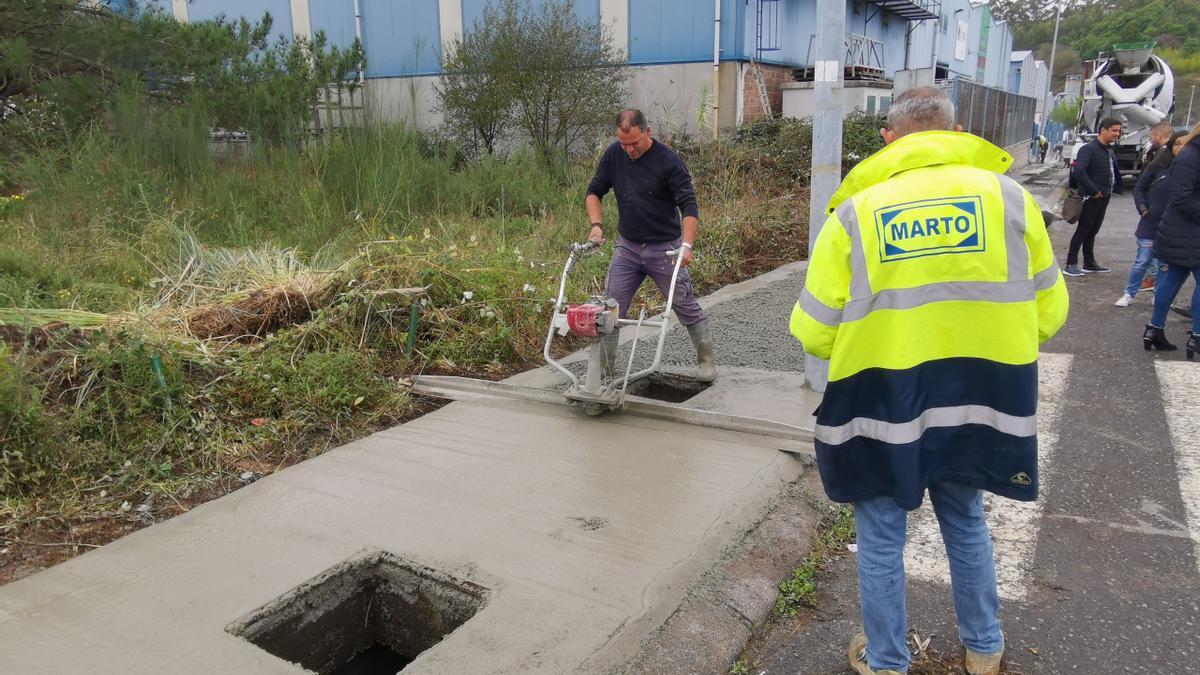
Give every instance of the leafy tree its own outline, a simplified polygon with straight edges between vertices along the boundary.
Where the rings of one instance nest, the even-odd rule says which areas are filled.
[[[612,116],[625,100],[628,71],[624,54],[616,47],[610,30],[597,24],[581,22],[575,12],[573,0],[548,0],[539,4],[513,0],[493,0],[468,35],[450,46],[444,61],[447,72],[438,89],[449,127],[462,140],[491,152],[510,127],[518,127],[541,156],[549,160],[611,124]]]
[[[475,152],[482,151],[493,155],[498,143],[508,136],[514,121],[512,100],[509,96],[511,75],[520,63],[516,12],[505,12],[490,3],[465,35],[447,46],[442,61],[443,75],[436,87],[447,127],[453,137],[465,147]]]
[[[1050,117],[1051,121],[1062,124],[1068,127],[1074,127],[1077,121],[1082,105],[1082,99],[1077,98],[1070,102],[1062,101],[1052,111]]]
[[[1090,1],[1076,0],[1065,5],[1060,26],[1059,45],[1073,48],[1084,58],[1095,58],[1100,51],[1110,50],[1115,43],[1157,39],[1162,45],[1180,48],[1187,52],[1200,51],[1200,2],[1175,0],[1116,0]],[[1037,0],[999,0],[993,3],[996,14],[1014,21],[1014,49],[1037,49],[1052,42],[1054,27],[1054,4]]]
[[[621,64],[626,61],[625,56],[616,46],[610,30],[601,25],[581,22],[575,12],[573,0],[555,0],[534,8],[526,7],[522,13],[518,33],[525,62],[515,70],[512,93],[517,121],[538,151],[547,158],[559,150],[565,151],[578,141],[611,125],[612,117],[626,99],[627,68]],[[517,5],[516,0],[505,0],[505,6]]]

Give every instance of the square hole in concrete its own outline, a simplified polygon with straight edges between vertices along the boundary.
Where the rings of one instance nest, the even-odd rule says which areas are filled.
[[[666,372],[656,372],[629,384],[627,394],[667,402],[680,403],[688,400],[712,386],[713,382],[702,382],[690,377]]]
[[[346,560],[228,626],[227,631],[247,640],[274,655],[323,675],[394,675],[424,651],[431,648],[477,613],[486,602],[488,590],[385,552],[374,551]]]

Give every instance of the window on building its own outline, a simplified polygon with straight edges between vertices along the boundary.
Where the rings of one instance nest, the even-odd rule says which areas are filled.
[[[892,97],[888,96],[881,96],[879,104],[879,114],[885,115],[889,112],[892,101]]]
[[[942,13],[939,18],[938,23],[940,30],[941,34],[946,35],[948,29],[949,19],[945,13]]]
[[[876,97],[871,95],[866,95],[866,111],[869,116],[875,114],[876,108]]]

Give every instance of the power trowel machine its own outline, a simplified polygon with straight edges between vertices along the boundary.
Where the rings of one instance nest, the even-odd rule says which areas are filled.
[[[597,415],[622,407],[629,383],[653,373],[659,367],[670,323],[670,311],[665,311],[659,319],[647,321],[643,308],[637,320],[621,319],[617,301],[609,297],[591,296],[586,303],[566,304],[565,299],[567,282],[571,272],[581,258],[595,253],[599,245],[592,240],[585,243],[573,243],[561,277],[559,290],[543,351],[546,362],[567,377],[570,384],[564,395],[568,399],[577,403],[582,411],[590,415]],[[614,365],[619,329],[624,326],[659,328],[653,361],[649,366],[636,372],[632,371],[638,340],[633,340],[622,376],[617,376]],[[589,340],[587,370],[582,380],[551,355],[551,347],[556,333],[562,337],[570,334]],[[683,258],[679,250],[670,250],[666,255],[675,259],[666,306],[672,308],[677,280]]]
[[[777,421],[734,415],[626,395],[630,384],[655,372],[660,364],[670,324],[670,309],[655,320],[647,320],[644,308],[636,320],[620,318],[616,300],[602,296],[591,296],[586,302],[571,304],[566,301],[567,280],[578,261],[596,253],[599,246],[596,242],[572,243],[563,270],[543,351],[545,362],[569,380],[566,391],[450,376],[420,376],[413,381],[413,394],[463,401],[488,402],[504,399],[539,405],[573,405],[591,417],[618,410],[624,414],[770,438],[785,452],[812,455],[812,431]],[[632,372],[639,340],[633,339],[620,375],[616,371],[617,334],[623,326],[658,329],[653,361],[645,368]],[[551,355],[551,348],[556,334],[562,337],[574,335],[588,341],[587,369],[582,379]],[[682,259],[679,251],[668,251],[667,255],[675,260],[666,307],[671,308]]]

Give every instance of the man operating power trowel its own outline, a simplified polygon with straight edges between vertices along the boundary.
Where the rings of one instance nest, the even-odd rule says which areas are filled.
[[[699,221],[698,206],[690,175],[682,158],[666,145],[654,140],[643,112],[628,108],[618,114],[615,123],[617,140],[608,147],[599,161],[587,191],[585,202],[591,226],[588,239],[601,244],[604,234],[601,199],[611,188],[616,194],[619,216],[618,235],[607,276],[605,294],[618,302],[621,319],[625,318],[633,298],[646,276],[650,276],[664,296],[668,295],[675,261],[666,255],[669,250],[678,250],[682,258],[674,299],[673,308],[696,348],[699,365],[698,380],[713,381],[717,375],[711,331],[708,321],[694,295],[688,271]],[[619,334],[615,330],[604,337],[603,348],[605,375],[612,376]]]

